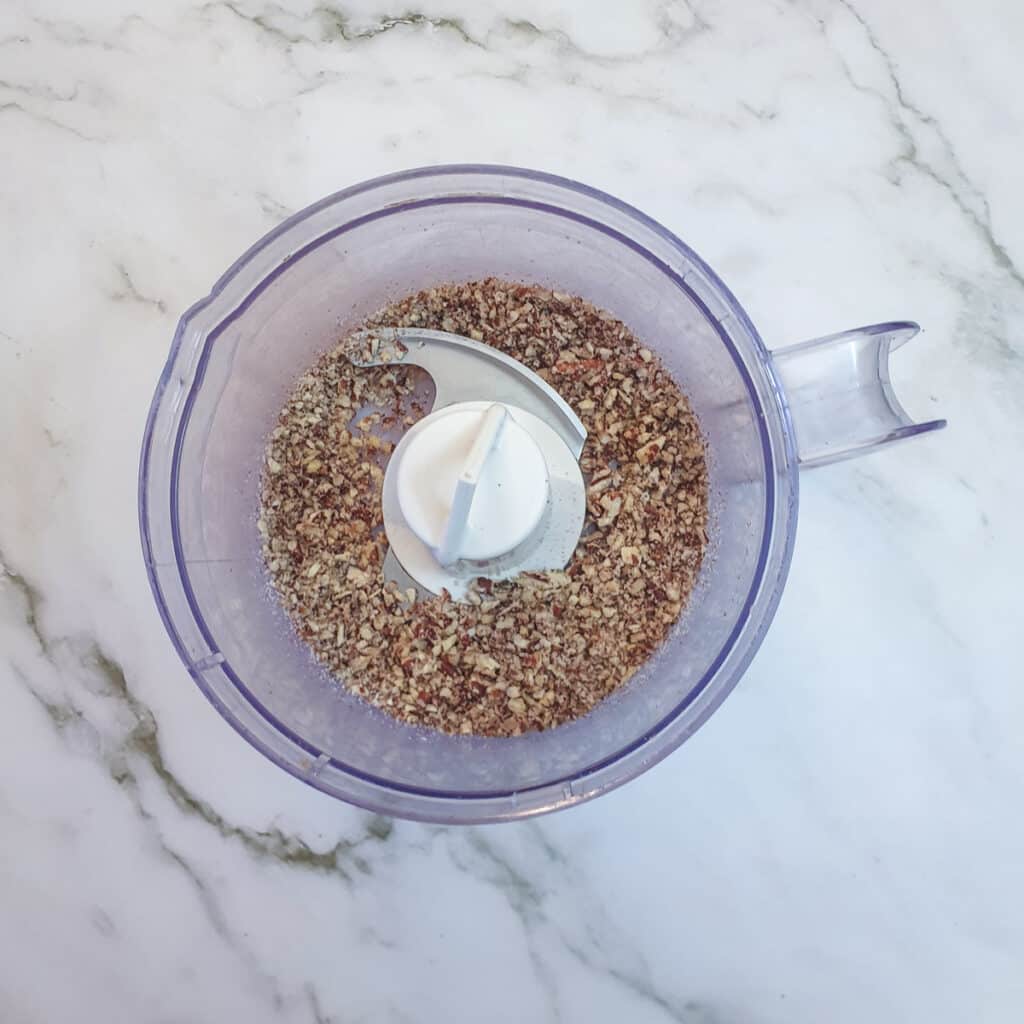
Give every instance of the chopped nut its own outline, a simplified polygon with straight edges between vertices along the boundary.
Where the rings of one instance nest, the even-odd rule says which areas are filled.
[[[638,449],[636,453],[636,460],[642,464],[647,464],[656,459],[665,443],[665,437],[663,436],[649,441]]]
[[[707,477],[703,439],[689,404],[656,356],[610,314],[570,295],[490,279],[435,287],[396,302],[364,323],[370,331],[408,324],[458,333],[506,352],[543,376],[584,419],[590,433],[579,463],[589,483],[583,537],[569,565],[561,572],[525,574],[509,582],[479,581],[466,603],[401,590],[384,580],[380,568],[387,545],[380,508],[382,468],[393,447],[393,428],[410,427],[424,413],[415,396],[414,379],[400,363],[405,347],[364,334],[357,352],[346,338],[298,380],[268,440],[258,523],[268,575],[299,635],[310,644],[318,659],[355,693],[402,720],[457,734],[510,736],[554,726],[583,715],[635,672],[667,636],[693,591],[707,542]]]
[[[618,516],[622,508],[623,500],[620,496],[603,495],[600,500],[600,506],[605,510],[605,515],[598,519],[597,524],[602,528],[610,525]]]
[[[477,656],[476,660],[476,664],[479,669],[487,674],[494,675],[500,670],[500,663],[490,655],[482,654]]]
[[[639,548],[632,546],[623,546],[619,551],[620,559],[628,565],[638,565],[640,561],[640,552]]]

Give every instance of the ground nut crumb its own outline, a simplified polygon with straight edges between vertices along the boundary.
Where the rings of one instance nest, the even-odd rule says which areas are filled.
[[[368,320],[364,327],[414,326],[463,334],[506,352],[545,378],[578,413],[589,433],[580,462],[587,482],[587,514],[581,543],[564,572],[529,573],[509,582],[476,581],[465,604],[442,597],[418,600],[385,582],[380,569],[387,549],[380,503],[382,469],[398,435],[425,411],[416,405],[412,377],[401,367],[354,368],[342,342],[298,380],[268,442],[261,492],[260,530],[268,575],[298,635],[351,690],[398,719],[451,733],[512,736],[565,723],[586,713],[631,676],[660,645],[683,610],[696,581],[707,542],[707,473],[703,438],[689,403],[652,351],[641,346],[623,323],[579,298],[537,287],[489,279],[428,289],[391,305]],[[379,410],[354,424],[354,412],[369,404]]]

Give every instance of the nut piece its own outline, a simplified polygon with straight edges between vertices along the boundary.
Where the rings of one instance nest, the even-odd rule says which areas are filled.
[[[663,436],[654,439],[641,446],[636,453],[636,460],[642,464],[648,464],[654,461],[658,457],[665,442],[665,437]]]

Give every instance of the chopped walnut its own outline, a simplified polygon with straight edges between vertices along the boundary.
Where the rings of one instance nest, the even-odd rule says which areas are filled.
[[[297,381],[267,444],[259,523],[268,575],[296,631],[323,664],[356,694],[403,721],[452,733],[509,736],[552,727],[585,714],[632,675],[664,640],[694,588],[707,542],[707,473],[703,438],[687,400],[652,351],[643,347],[620,321],[580,299],[538,287],[488,280],[435,287],[397,302],[367,320],[368,335],[343,340]],[[565,571],[524,574],[512,581],[476,581],[464,603],[442,596],[420,600],[384,581],[381,568],[387,545],[379,502],[383,469],[398,432],[421,416],[410,372],[402,365],[355,366],[401,356],[402,349],[372,336],[372,330],[397,326],[445,330],[485,342],[521,361],[551,383],[580,416],[590,434],[580,460],[587,484],[587,515],[580,544]]]

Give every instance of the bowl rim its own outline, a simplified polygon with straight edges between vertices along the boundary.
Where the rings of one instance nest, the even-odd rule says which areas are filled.
[[[792,556],[798,500],[798,480],[795,441],[787,402],[767,349],[740,303],[716,273],[684,241],[645,213],[607,193],[571,179],[529,169],[489,164],[457,164],[419,167],[370,179],[337,191],[295,213],[255,242],[216,280],[209,294],[189,307],[180,319],[147,417],[139,466],[139,521],[146,570],[162,621],[190,675],[218,711],[245,739],[276,764],[312,787],[367,809],[420,820],[480,822],[524,817],[581,802],[629,781],[673,751],[709,717],[738,682],[759,647],[777,608]],[[627,744],[570,775],[516,790],[465,793],[405,785],[369,774],[320,751],[279,721],[249,690],[226,661],[218,665],[249,705],[277,734],[307,753],[304,765],[288,760],[246,725],[212,688],[202,665],[190,656],[159,581],[152,556],[151,511],[147,489],[156,422],[185,339],[258,255],[313,216],[354,197],[393,185],[461,175],[518,178],[571,192],[608,207],[659,237],[703,275],[708,286],[749,340],[781,426],[775,439],[760,416],[758,424],[765,463],[765,527],[751,586],[728,639],[695,686],[651,728]],[[169,510],[178,571],[193,623],[215,652],[219,650],[193,594],[181,550],[177,526],[177,469],[191,401],[202,381],[204,364],[218,331],[248,304],[239,303],[207,329],[175,435]],[[666,739],[664,732],[701,698],[746,629],[767,582],[772,588],[759,616],[758,628],[728,675],[685,729]],[[765,409],[746,364],[706,303],[666,265],[661,266],[698,304],[732,355],[757,408]],[[250,299],[311,246],[323,243],[330,231],[292,253],[245,293]],[[345,777],[357,782],[356,791],[330,783],[324,776],[324,759]],[[776,510],[776,475],[789,479],[787,508]],[[497,193],[466,193],[467,201],[498,201]],[[771,579],[767,575],[772,545],[781,545]],[[660,263],[638,242],[632,244]],[[431,197],[431,201],[452,201],[450,197]],[[396,209],[382,205],[379,212]]]

